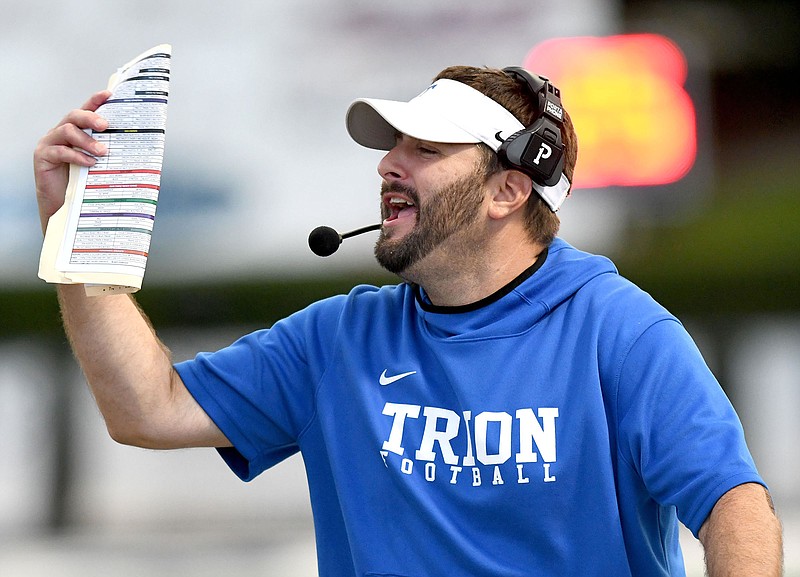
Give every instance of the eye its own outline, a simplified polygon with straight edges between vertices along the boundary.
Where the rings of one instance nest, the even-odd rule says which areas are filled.
[[[423,155],[428,156],[435,156],[439,154],[438,150],[428,145],[424,144],[420,144],[417,148],[419,152]]]

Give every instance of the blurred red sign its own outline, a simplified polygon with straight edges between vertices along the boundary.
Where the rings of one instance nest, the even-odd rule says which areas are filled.
[[[697,151],[695,107],[684,87],[687,75],[686,59],[678,47],[667,38],[650,33],[604,37],[580,37],[552,39],[535,46],[525,59],[524,68],[549,77],[561,90],[563,103],[573,120],[578,137],[579,153],[573,184],[575,188],[594,188],[610,186],[635,186],[667,184],[681,179],[693,166]]]

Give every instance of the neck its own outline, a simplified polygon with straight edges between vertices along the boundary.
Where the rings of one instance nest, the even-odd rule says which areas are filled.
[[[439,306],[463,306],[477,302],[493,294],[511,282],[537,261],[545,247],[536,243],[532,243],[526,239],[516,239],[512,242],[496,242],[489,246],[474,243],[474,238],[471,247],[462,247],[462,251],[439,251],[443,254],[432,254],[427,256],[425,266],[416,266],[402,275],[405,280],[416,283],[424,289],[432,304]]]

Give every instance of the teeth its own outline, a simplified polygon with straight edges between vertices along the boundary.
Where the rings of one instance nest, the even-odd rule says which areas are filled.
[[[389,199],[389,204],[400,205],[404,205],[413,206],[413,203],[410,202],[400,198],[393,198]]]

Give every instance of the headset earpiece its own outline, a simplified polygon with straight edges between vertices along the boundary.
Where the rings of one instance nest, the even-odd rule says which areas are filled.
[[[560,181],[564,163],[561,129],[563,122],[563,109],[560,98],[560,91],[545,77],[532,75],[525,69],[518,67],[507,67],[502,70],[516,80],[524,83],[537,101],[538,109],[536,120],[528,127],[510,136],[502,143],[497,152],[501,160],[510,167],[525,172],[538,184],[544,186],[554,186]]]

